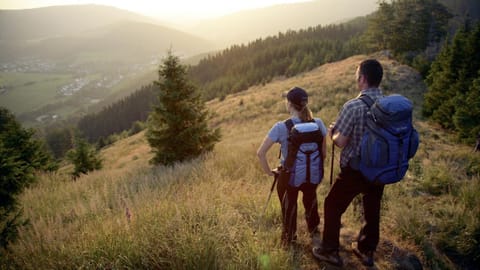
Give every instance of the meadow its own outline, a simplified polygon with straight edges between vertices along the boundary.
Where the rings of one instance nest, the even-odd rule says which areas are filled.
[[[39,126],[38,117],[45,116],[42,121],[44,126],[49,122],[53,121],[52,116],[57,114],[57,120],[61,119],[66,120],[72,117],[78,117],[89,112],[94,112],[130,94],[134,91],[156,79],[155,71],[151,67],[144,70],[140,69],[134,72],[128,71],[122,78],[117,71],[101,71],[89,74],[80,75],[67,72],[63,73],[31,73],[9,72],[0,72],[0,92],[0,105],[15,113],[24,126],[31,127]],[[76,89],[81,86],[81,90],[71,91],[71,89]],[[62,88],[70,90],[62,92]]]
[[[197,159],[170,167],[149,165],[148,161],[152,156],[143,132],[119,141],[103,150],[104,168],[72,181],[68,175],[70,167],[66,166],[56,173],[41,175],[38,182],[23,193],[21,203],[29,224],[21,229],[19,240],[10,246],[10,251],[0,263],[1,269],[337,269],[316,261],[311,254],[311,244],[303,216],[303,209],[299,206],[298,225],[298,243],[289,249],[282,248],[280,241],[281,224],[279,202],[274,192],[265,214],[261,215],[273,180],[262,173],[255,153],[263,138],[274,123],[288,118],[281,94],[293,86],[304,87],[310,94],[312,111],[328,125],[335,117],[344,102],[358,94],[354,81],[355,66],[367,56],[356,56],[338,62],[326,64],[312,71],[290,78],[278,78],[268,84],[251,87],[246,91],[208,102],[208,107],[214,114],[211,125],[222,128],[222,139],[212,152]],[[480,157],[468,146],[456,144],[453,136],[421,119],[419,112],[425,87],[419,75],[413,70],[377,53],[385,69],[384,89],[386,93],[402,93],[414,100],[416,113],[415,125],[421,135],[421,144],[404,181],[386,187],[382,210],[381,237],[374,269],[421,269],[420,264],[426,269],[475,269],[480,257]],[[364,269],[348,247],[362,224],[361,211],[356,201],[343,216],[340,254],[344,259],[346,269]],[[325,163],[325,178],[318,190],[320,218],[323,224],[323,201],[329,189],[330,161],[335,158],[334,172],[338,173],[338,147],[333,158],[329,152]],[[270,166],[277,164],[278,146],[269,151]],[[327,139],[327,147],[331,150],[331,141]]]
[[[69,74],[53,73],[29,73],[7,72],[0,72],[0,82],[6,90],[5,92],[0,94],[0,105],[9,109],[16,114],[19,114],[37,109],[48,104],[55,102],[59,102],[65,99],[65,98],[59,95],[59,89],[74,79],[73,75]]]

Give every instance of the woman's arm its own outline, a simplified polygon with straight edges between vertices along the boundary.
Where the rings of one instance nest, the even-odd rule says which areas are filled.
[[[259,159],[260,164],[262,168],[268,175],[273,176],[274,174],[271,169],[269,165],[267,160],[266,155],[268,151],[272,146],[275,142],[271,140],[267,135],[264,140],[260,146],[257,151],[257,155]]]

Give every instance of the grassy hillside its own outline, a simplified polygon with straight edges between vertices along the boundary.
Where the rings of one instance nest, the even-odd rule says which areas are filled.
[[[303,87],[310,93],[312,110],[328,124],[333,120],[344,102],[358,93],[354,83],[355,66],[367,56],[356,56],[342,61],[325,65],[305,74],[287,79],[278,79],[264,86],[255,86],[244,92],[209,102],[208,107],[216,113],[212,124],[223,129],[223,138],[213,152],[201,158],[170,168],[149,165],[150,149],[142,132],[119,142],[102,151],[105,169],[79,178],[75,183],[66,176],[69,166],[54,175],[42,175],[39,182],[24,193],[21,201],[30,224],[21,231],[19,241],[11,246],[11,252],[0,264],[0,268],[43,269],[100,268],[165,269],[333,269],[328,265],[317,263],[311,254],[310,242],[303,217],[303,209],[299,208],[298,228],[299,244],[287,251],[280,246],[281,219],[278,199],[273,195],[265,216],[261,216],[272,180],[262,173],[254,152],[274,122],[288,118],[281,93],[295,85]],[[468,147],[454,144],[446,133],[417,118],[416,124],[421,136],[421,145],[404,182],[386,187],[383,205],[381,229],[381,240],[376,258],[376,269],[417,269],[420,262],[425,269],[472,269],[480,230],[480,178],[480,157],[473,155]],[[400,92],[415,100],[416,112],[420,111],[421,95],[426,90],[418,74],[411,69],[381,55],[376,55],[384,65],[386,74],[384,84],[386,92]],[[362,269],[348,245],[355,237],[361,225],[360,211],[351,206],[344,215],[341,239],[341,254],[346,264],[345,269]],[[329,189],[329,179],[325,179],[318,191],[321,212],[323,212],[323,201]],[[268,152],[271,165],[277,163],[278,146]],[[338,172],[338,152],[337,148],[335,172]],[[330,174],[330,167],[326,165],[326,176]],[[331,164],[329,154],[325,164]]]

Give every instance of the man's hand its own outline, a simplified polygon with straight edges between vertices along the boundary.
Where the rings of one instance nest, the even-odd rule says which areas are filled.
[[[349,140],[349,137],[346,137],[341,134],[342,133],[336,132],[335,131],[335,122],[333,122],[329,125],[328,134],[328,135],[332,140],[335,145],[341,148],[345,147],[347,144]]]
[[[328,135],[331,139],[333,137],[334,133],[335,122],[333,122],[329,125],[328,131]]]

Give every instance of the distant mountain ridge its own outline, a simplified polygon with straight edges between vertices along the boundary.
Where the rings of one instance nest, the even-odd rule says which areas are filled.
[[[161,26],[142,22],[128,21],[121,21],[94,29],[86,31],[76,34],[47,38],[35,42],[9,41],[3,44],[18,44],[6,47],[0,53],[0,59],[14,60],[15,58],[30,57],[36,57],[62,61],[66,58],[80,58],[84,54],[103,54],[104,58],[121,57],[134,60],[132,58],[145,59],[153,55],[161,55],[171,47],[176,51],[182,52],[182,54],[191,55],[207,51],[211,48],[211,44],[207,41],[197,37],[168,28]]]
[[[220,47],[225,47],[234,44],[246,43],[255,39],[278,34],[278,32],[285,32],[289,30],[297,30],[322,25],[333,24],[369,14],[376,10],[377,6],[377,0],[315,0],[304,2],[278,5],[257,9],[242,11],[218,18],[210,20],[204,21],[193,27],[186,30],[197,34],[215,42]]]
[[[155,20],[127,11],[112,7],[97,5],[72,5],[70,6],[55,6],[21,10],[0,10],[0,40],[29,40],[68,35],[85,31],[120,21],[132,21],[156,23]]]
[[[285,32],[289,30],[297,30],[320,25],[336,24],[348,21],[355,18],[371,14],[377,10],[379,1],[377,0],[314,0],[296,3],[281,4],[257,9],[240,11],[217,18],[203,21],[194,26],[188,28],[184,28],[185,31],[194,33],[214,42],[218,48],[222,48],[243,43],[247,43],[259,38],[275,35],[279,32]],[[437,0],[443,4],[455,15],[462,17],[467,14],[475,21],[479,20],[480,12],[480,1],[476,0]]]
[[[25,57],[52,58],[56,60],[65,56],[80,55],[88,51],[99,52],[108,54],[114,51],[127,56],[144,58],[151,54],[159,55],[164,53],[167,49],[171,47],[188,55],[192,55],[211,50],[212,46],[209,42],[196,36],[163,26],[159,21],[127,11],[107,6],[93,5],[78,5],[76,6],[56,6],[24,10],[0,10],[0,59],[10,61]]]

